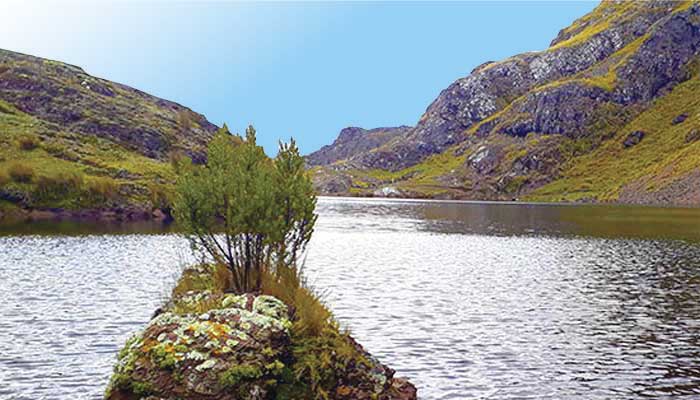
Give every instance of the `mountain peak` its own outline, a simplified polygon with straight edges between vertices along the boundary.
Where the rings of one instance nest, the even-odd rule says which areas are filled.
[[[399,136],[378,146],[352,154],[347,162],[353,168],[353,176],[341,181],[357,193],[382,193],[381,187],[388,183],[401,189],[409,196],[441,196],[475,199],[510,199],[549,190],[544,198],[561,193],[556,184],[579,164],[599,156],[602,163],[615,153],[614,163],[629,163],[619,167],[632,175],[616,183],[616,190],[603,181],[590,189],[568,188],[576,193],[575,199],[619,199],[634,179],[634,171],[655,164],[645,159],[626,160],[637,152],[647,151],[651,136],[669,143],[684,143],[689,133],[676,126],[671,130],[657,127],[655,133],[634,124],[650,112],[660,113],[657,120],[674,120],[673,112],[686,113],[695,107],[678,98],[671,109],[657,110],[656,105],[675,91],[690,91],[700,70],[700,5],[697,0],[681,2],[656,0],[644,2],[628,1],[604,1],[591,12],[560,31],[547,50],[516,55],[501,61],[484,63],[443,90],[429,106],[416,125]],[[620,144],[633,132],[643,132],[644,141],[627,149]],[[674,171],[674,180],[693,170],[685,162],[686,169]],[[671,152],[686,152],[689,145],[684,144]],[[671,166],[661,163],[651,174]],[[662,196],[644,194],[645,198],[658,198]],[[579,176],[596,173],[594,168]],[[673,193],[674,198],[686,197]]]

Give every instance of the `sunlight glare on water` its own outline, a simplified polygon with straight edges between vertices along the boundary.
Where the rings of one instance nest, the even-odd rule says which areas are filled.
[[[319,223],[305,264],[309,280],[324,296],[338,318],[369,351],[417,385],[420,399],[559,399],[662,398],[681,394],[700,396],[700,249],[698,245],[700,210],[509,205],[336,199],[322,199],[319,203]],[[143,327],[168,292],[182,265],[191,262],[186,242],[172,234],[150,234],[66,236],[58,233],[46,236],[2,236],[0,244],[0,399],[100,399],[118,350],[131,333]]]

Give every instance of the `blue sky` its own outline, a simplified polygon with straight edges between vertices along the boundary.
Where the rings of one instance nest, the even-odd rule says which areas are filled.
[[[331,142],[344,126],[376,127],[415,124],[430,102],[450,83],[485,61],[502,59],[521,52],[545,49],[559,30],[595,7],[596,2],[565,2],[361,3],[240,3],[220,1],[147,1],[125,0],[103,1],[1,0],[0,15],[4,16],[0,29],[0,47],[82,66],[90,74],[125,84],[190,107],[218,125],[227,122],[231,130],[241,132],[251,122],[258,131],[259,140],[269,154],[275,154],[277,139],[295,137],[305,154]]]

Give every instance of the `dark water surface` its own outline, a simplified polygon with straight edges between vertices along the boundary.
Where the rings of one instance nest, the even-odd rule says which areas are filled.
[[[311,282],[323,292],[338,317],[368,349],[418,386],[421,399],[581,399],[700,398],[700,209],[431,202],[341,199],[320,199],[318,230],[311,244],[306,267]],[[37,224],[0,227],[0,399],[100,399],[116,353],[130,333],[142,327],[169,290],[181,267],[190,261],[186,242],[153,226],[102,226]]]

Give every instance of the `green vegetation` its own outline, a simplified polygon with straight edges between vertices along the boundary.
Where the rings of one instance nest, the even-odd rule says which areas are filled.
[[[437,196],[450,191],[438,179],[460,169],[466,160],[468,154],[455,155],[456,147],[448,149],[442,153],[431,156],[422,162],[411,167],[396,171],[389,171],[380,169],[364,170],[353,169],[346,172],[352,177],[352,184],[351,193],[361,195],[371,195],[373,188],[388,186],[413,193],[419,193],[425,196]]]
[[[62,131],[15,109],[7,103],[0,101],[0,183],[0,193],[5,191],[17,194],[11,199],[22,199],[22,203],[1,202],[0,209],[9,209],[17,207],[78,209],[108,207],[112,205],[132,205],[147,209],[154,207],[168,208],[170,201],[169,196],[175,181],[175,172],[170,164],[145,157],[110,141],[92,136],[84,136]]]
[[[210,143],[207,166],[202,167],[184,166],[182,178],[178,181],[175,214],[184,227],[193,247],[219,261],[219,266],[208,267],[209,275],[185,274],[173,293],[185,293],[195,289],[214,293],[231,289],[239,293],[258,290],[281,300],[295,311],[291,330],[293,361],[288,373],[279,378],[280,393],[306,393],[300,398],[326,399],[342,373],[353,364],[367,362],[333,320],[331,313],[306,285],[298,265],[298,254],[303,251],[311,236],[316,217],[313,213],[316,201],[304,163],[294,143],[280,145],[278,156],[271,162],[256,144],[254,128],[249,127],[244,138],[235,139],[223,128]],[[228,370],[219,378],[223,386],[235,386],[243,381],[262,377],[264,372],[256,365],[239,365]],[[199,312],[216,303],[209,297],[188,308]],[[279,363],[273,369],[282,371],[284,364]],[[223,237],[214,236],[219,231]]]
[[[700,79],[696,77],[677,86],[672,92],[656,101],[646,110],[591,152],[572,159],[562,166],[561,178],[536,190],[527,196],[527,200],[542,201],[576,201],[584,199],[595,199],[601,201],[617,201],[624,186],[636,183],[645,191],[653,192],[663,188],[696,169],[700,168],[699,143],[686,141],[689,132],[700,127],[700,120],[696,117],[700,111],[700,101],[696,95],[700,89]],[[636,146],[626,149],[621,144],[627,135],[636,130],[640,130],[646,133],[644,139]],[[673,125],[672,120],[681,113],[687,113],[690,117],[682,123]]]
[[[234,387],[244,381],[257,379],[263,376],[263,371],[258,367],[254,365],[235,365],[219,376],[219,381],[222,386],[230,388]]]
[[[0,177],[9,176],[9,168],[18,163],[33,168],[33,179],[20,180],[4,179],[0,181],[0,211],[4,217],[9,209],[20,218],[26,209],[62,209],[72,211],[103,209],[116,212],[143,211],[138,215],[146,215],[155,208],[162,208],[167,214],[171,201],[169,196],[175,184],[174,168],[167,162],[169,155],[187,152],[201,161],[205,146],[215,129],[204,117],[178,105],[125,86],[90,76],[80,68],[58,62],[0,50],[0,72],[7,86],[17,88],[0,92]],[[51,107],[42,106],[46,98],[51,98]],[[46,182],[50,188],[38,187]]]
[[[229,267],[232,278],[232,290],[243,293],[259,290],[262,286],[263,274],[267,271],[281,271],[296,265],[298,254],[303,252],[311,236],[316,218],[314,212],[316,201],[311,182],[304,169],[304,162],[294,142],[280,145],[279,153],[274,161],[268,159],[261,147],[256,144],[256,133],[252,126],[247,130],[245,139],[239,137],[235,141],[224,127],[209,144],[208,161],[204,167],[185,163],[180,166],[181,174],[178,179],[174,208],[174,215],[195,251]]]
[[[231,135],[224,127],[215,137],[209,147],[207,164],[200,167],[179,159],[176,167],[181,173],[175,191],[174,214],[183,226],[196,254],[205,255],[214,262],[197,265],[185,270],[173,290],[171,299],[144,331],[131,339],[119,355],[115,371],[106,393],[107,398],[118,398],[125,393],[138,394],[137,390],[159,395],[184,381],[189,385],[235,394],[237,398],[250,398],[252,391],[263,390],[276,399],[333,399],[337,390],[349,394],[352,389],[342,383],[373,382],[368,386],[375,392],[373,365],[362,350],[339,326],[328,309],[305,282],[299,258],[311,236],[316,218],[314,213],[316,198],[311,188],[311,182],[294,142],[281,144],[278,156],[270,160],[256,144],[254,128],[249,127],[244,138]],[[173,379],[164,389],[149,385],[155,380]],[[145,367],[149,372],[134,372]]]

